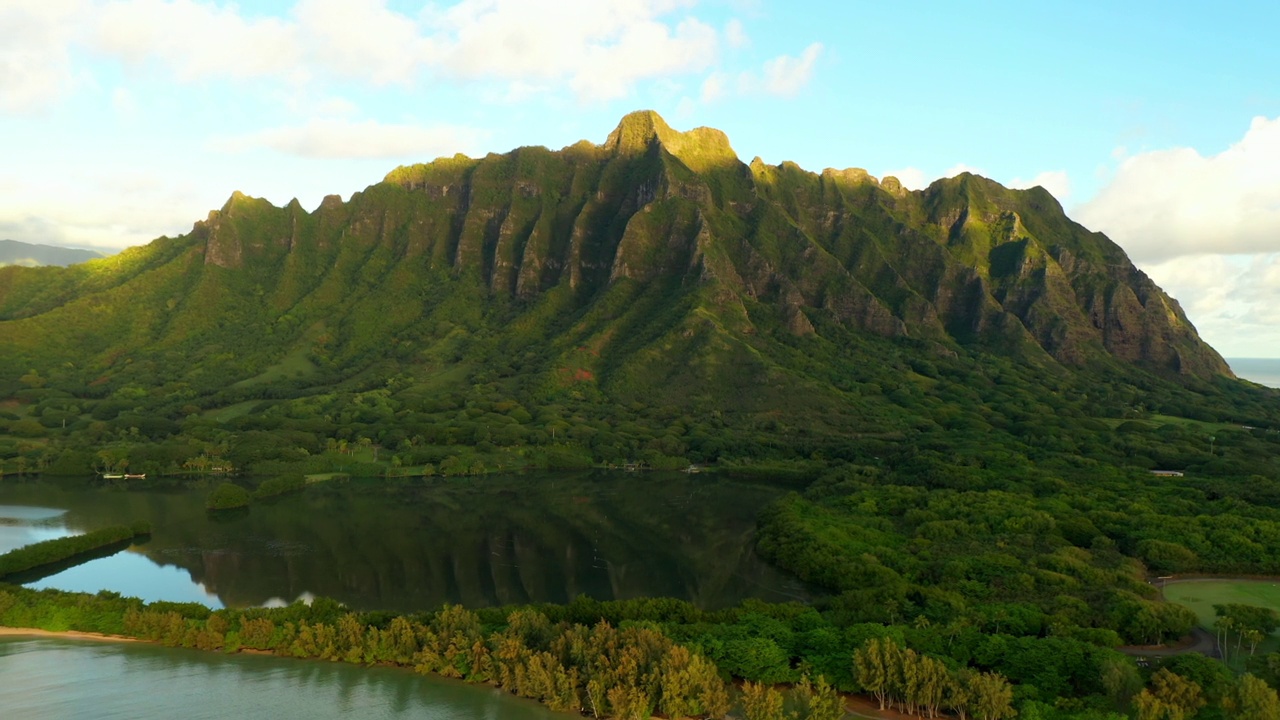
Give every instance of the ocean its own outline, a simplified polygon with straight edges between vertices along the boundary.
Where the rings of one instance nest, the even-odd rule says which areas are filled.
[[[1227,358],[1226,360],[1232,370],[1238,377],[1263,385],[1280,389],[1280,358]]]

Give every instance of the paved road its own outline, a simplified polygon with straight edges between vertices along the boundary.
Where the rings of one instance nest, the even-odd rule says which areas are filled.
[[[1165,657],[1190,653],[1199,653],[1214,658],[1221,657],[1214,634],[1196,626],[1187,640],[1174,646],[1128,646],[1117,648],[1122,652],[1131,656],[1140,657]]]

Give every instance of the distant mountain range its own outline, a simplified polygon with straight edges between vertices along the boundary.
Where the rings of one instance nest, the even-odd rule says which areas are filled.
[[[0,240],[0,266],[23,266],[27,267],[46,266],[66,266],[104,257],[102,253],[94,251],[37,244],[32,244],[10,240]]]

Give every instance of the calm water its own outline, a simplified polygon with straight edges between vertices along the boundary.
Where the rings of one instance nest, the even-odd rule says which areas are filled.
[[[42,638],[0,638],[0,716],[17,720],[45,720],[168,718],[200,719],[251,718],[326,720],[331,718],[451,720],[565,720],[570,717],[491,688],[417,675],[403,670],[246,655],[231,656],[137,644],[102,643]]]
[[[39,540],[145,519],[154,526],[151,540],[107,558],[95,559],[29,585],[91,592],[106,589],[151,600],[197,601],[215,607],[273,605],[317,595],[331,597],[356,609],[422,610],[455,601],[471,607],[546,601],[565,602],[582,593],[600,599],[664,596],[683,598],[704,607],[721,607],[751,597],[780,601],[806,597],[803,586],[758,559],[752,550],[756,513],[781,493],[780,489],[715,479],[713,475],[589,473],[576,475],[538,474],[465,480],[321,483],[300,493],[254,504],[248,511],[216,518],[205,511],[204,500],[215,481],[155,484],[148,488],[93,480],[20,482],[10,477],[0,482],[0,552]]]
[[[323,483],[293,495],[254,504],[246,513],[210,517],[203,504],[215,481],[118,485],[97,480],[0,481],[0,552],[38,541],[141,519],[153,524],[151,540],[106,558],[95,559],[29,585],[92,592],[105,588],[151,600],[199,601],[214,607],[279,604],[314,595],[330,596],[357,609],[415,610],[457,601],[471,606],[568,600],[582,592],[601,599],[658,596],[680,597],[710,608],[752,597],[783,601],[807,596],[802,585],[759,561],[752,550],[756,513],[783,491],[776,488],[718,480],[710,475],[544,474],[451,481]],[[567,717],[495,690],[395,670],[246,655],[229,656],[153,646],[37,638],[0,638],[0,718],[45,718],[376,718],[548,720]]]
[[[1232,370],[1238,377],[1271,387],[1280,388],[1280,359],[1272,358],[1228,358],[1227,361]]]

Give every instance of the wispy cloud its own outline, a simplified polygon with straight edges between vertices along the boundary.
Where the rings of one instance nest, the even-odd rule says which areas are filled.
[[[283,76],[300,81],[307,76],[302,39],[295,24],[276,18],[245,18],[236,6],[220,6],[189,0],[118,0],[95,7],[91,4],[85,8],[84,22],[89,26],[88,43],[98,52],[137,67],[154,62],[171,72],[178,80],[186,82],[218,78],[242,79]]]
[[[560,80],[582,100],[605,100],[625,96],[639,80],[700,71],[712,66],[719,55],[720,34],[711,26],[693,16],[680,12],[687,4],[670,0],[566,0],[554,3],[530,3],[523,0],[467,0],[424,17],[427,49],[425,59],[434,71],[447,77],[518,82]]]
[[[464,151],[476,151],[486,135],[477,129],[448,125],[423,126],[408,124],[385,124],[374,121],[351,121],[343,119],[317,119],[298,126],[280,127],[213,141],[217,150],[240,152],[256,148],[267,148],[286,154],[310,158],[427,158]]]
[[[824,49],[823,43],[815,42],[806,47],[798,56],[783,54],[764,62],[758,71],[744,71],[735,75],[719,70],[714,71],[705,77],[700,89],[700,101],[704,104],[710,104],[731,96],[770,95],[780,97],[793,97],[799,94],[812,79],[816,65]]]
[[[1026,189],[1039,186],[1047,190],[1061,203],[1065,204],[1071,196],[1072,188],[1070,179],[1066,171],[1044,171],[1029,180],[1024,180],[1020,178],[1016,178],[1010,182],[1009,188]]]
[[[1243,255],[1190,254],[1142,265],[1143,269],[1159,285],[1180,302],[1188,316],[1193,318],[1201,336],[1226,356],[1247,356],[1259,354],[1257,348],[1267,348],[1272,354],[1280,345],[1280,251]]]
[[[75,33],[77,4],[71,0],[10,0],[0,5],[0,113],[18,114],[42,110],[52,104],[72,88],[74,77],[69,49]]]
[[[380,85],[413,83],[423,78],[494,82],[523,86],[552,84],[585,102],[626,97],[638,82],[705,71],[719,62],[722,43],[737,48],[748,42],[741,21],[730,20],[721,31],[692,14],[692,3],[679,0],[561,0],[549,4],[520,0],[464,0],[443,8],[431,4],[419,14],[400,12],[381,0],[298,0],[284,17],[249,14],[236,5],[186,0],[113,0],[107,1],[13,0],[0,13],[0,72],[0,108],[43,104],[59,94],[71,71],[67,49],[76,43],[135,68],[156,67],[182,82],[266,79],[301,85],[336,77]]]
[[[782,55],[766,62],[763,69],[762,86],[765,91],[776,96],[790,97],[795,95],[808,84],[812,77],[815,65],[824,48],[823,43],[811,43],[798,57]]]

